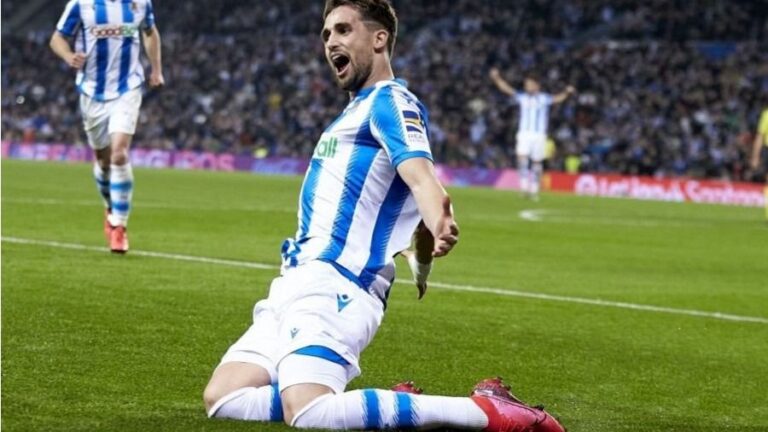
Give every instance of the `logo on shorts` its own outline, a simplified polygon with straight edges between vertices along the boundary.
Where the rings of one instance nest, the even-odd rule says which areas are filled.
[[[291,338],[293,339],[298,334],[299,330],[298,328],[293,328],[290,330]]]
[[[344,295],[337,294],[338,313],[339,312],[340,312],[349,305],[353,299],[349,298],[350,297],[346,294],[342,294]]]

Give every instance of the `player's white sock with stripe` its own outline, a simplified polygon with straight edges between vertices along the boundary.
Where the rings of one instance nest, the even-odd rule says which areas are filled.
[[[283,422],[283,417],[282,404],[277,384],[273,385],[260,387],[248,387],[237,390],[225,396],[221,399],[212,407],[208,413],[208,417],[224,418],[255,421],[265,421]]]
[[[541,177],[543,173],[543,162],[533,162],[532,167],[531,183],[530,188],[530,192],[535,195],[539,193]]]
[[[294,417],[292,426],[300,428],[315,428],[341,430],[346,429],[369,430],[412,428],[428,428],[443,427],[480,430],[488,426],[487,416],[470,398],[420,395],[382,390],[367,389],[351,391],[336,395],[330,394],[317,398]]]
[[[93,166],[93,173],[97,188],[104,202],[106,208],[110,208],[110,185],[109,172],[105,173],[100,164],[97,161]]]
[[[133,172],[129,162],[124,165],[118,165],[112,164],[110,167],[110,187],[111,213],[109,219],[110,224],[114,226],[126,226],[131,208],[131,203],[133,187]]]
[[[520,189],[523,193],[529,193],[529,175],[528,162],[526,159],[525,161],[518,159],[518,174]]]

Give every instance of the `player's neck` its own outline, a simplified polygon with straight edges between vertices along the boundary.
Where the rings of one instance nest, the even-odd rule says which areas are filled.
[[[361,90],[371,87],[382,81],[386,81],[394,79],[394,74],[389,61],[385,62],[380,62],[377,66],[377,62],[374,62],[371,74],[361,88],[355,92],[350,92],[350,99],[354,98]]]

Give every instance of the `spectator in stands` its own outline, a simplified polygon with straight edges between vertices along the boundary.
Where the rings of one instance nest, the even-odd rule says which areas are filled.
[[[759,97],[768,94],[767,10],[757,1],[714,0],[694,9],[689,2],[662,0],[528,0],[517,2],[502,0],[394,0],[397,7],[408,12],[400,27],[405,36],[393,65],[397,74],[410,81],[410,87],[433,111],[431,115],[433,152],[438,161],[456,166],[514,167],[515,111],[486,81],[489,65],[499,64],[506,76],[522,76],[531,69],[550,71],[542,78],[544,88],[561,88],[572,82],[581,93],[552,112],[551,135],[559,148],[551,162],[555,169],[575,169],[592,172],[749,179],[750,130],[760,112]],[[339,92],[327,91],[333,82],[322,70],[322,46],[317,42],[319,3],[296,0],[261,0],[257,9],[251,3],[233,0],[158,3],[156,13],[164,20],[164,57],[169,60],[165,74],[174,85],[159,93],[147,93],[135,142],[138,146],[308,157],[318,132],[345,103]],[[4,36],[2,59],[2,139],[82,143],[74,94],[60,65],[45,50],[45,37],[32,32],[29,37]]]

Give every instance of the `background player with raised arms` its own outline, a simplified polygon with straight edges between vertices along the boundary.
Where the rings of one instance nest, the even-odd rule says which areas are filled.
[[[554,95],[542,92],[539,81],[533,76],[527,76],[524,80],[524,91],[518,91],[502,78],[498,68],[491,68],[490,73],[490,78],[500,91],[513,98],[520,108],[518,131],[516,138],[516,152],[518,160],[518,172],[520,180],[520,189],[527,196],[537,200],[539,190],[546,150],[547,131],[549,120],[549,110],[551,105],[560,104],[576,91],[574,87],[568,86],[565,91]]]
[[[543,410],[532,408],[513,398],[500,379],[485,380],[476,387],[472,397],[424,396],[411,384],[398,385],[397,391],[369,389],[344,392],[348,382],[360,373],[359,356],[378,331],[394,276],[394,255],[408,248],[414,231],[422,220],[424,228],[417,235],[415,256],[428,266],[432,258],[447,255],[458,241],[458,230],[449,198],[435,175],[428,138],[429,123],[427,111],[401,80],[395,79],[390,63],[397,27],[395,12],[387,0],[327,0],[322,33],[326,56],[340,87],[351,94],[348,106],[320,137],[300,191],[297,234],[282,245],[283,271],[272,283],[268,298],[255,304],[252,327],[226,352],[203,394],[208,416],[258,421],[282,421],[299,428],[346,429],[376,429],[444,427],[496,431],[563,431],[556,421]]]
[[[139,58],[141,38],[151,66],[149,85],[155,88],[164,85],[161,61],[161,39],[156,26],[151,0],[69,0],[50,40],[51,50],[77,71],[76,85],[80,95],[80,108],[89,145],[94,150],[95,160],[93,174],[106,208],[104,228],[111,250],[117,253],[126,253],[129,247],[126,229],[131,206],[134,179],[129,157],[130,145],[134,134],[142,100],[142,86],[144,82],[144,70]],[[66,38],[73,38],[74,51]]]

